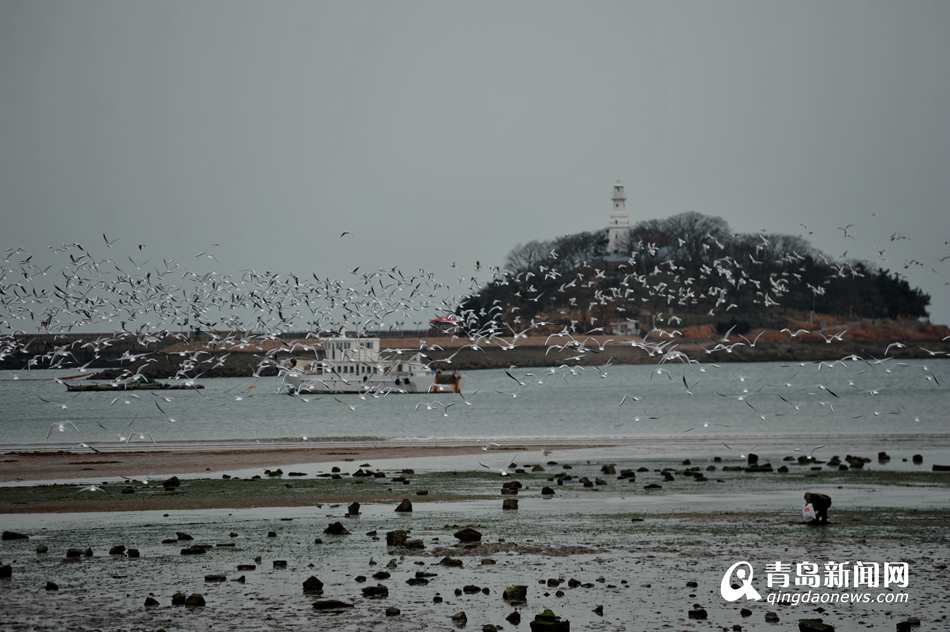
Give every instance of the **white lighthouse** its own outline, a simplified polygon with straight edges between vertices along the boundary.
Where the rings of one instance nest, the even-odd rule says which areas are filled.
[[[625,257],[629,255],[629,248],[628,241],[630,225],[630,218],[626,206],[626,198],[623,184],[618,179],[613,186],[611,201],[612,206],[609,218],[607,253],[608,257]]]

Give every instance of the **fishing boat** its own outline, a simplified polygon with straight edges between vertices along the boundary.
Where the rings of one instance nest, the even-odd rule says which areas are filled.
[[[461,393],[461,376],[456,372],[434,371],[424,364],[421,353],[402,350],[381,351],[379,338],[358,338],[341,337],[323,339],[321,347],[304,356],[293,356],[284,364],[283,377],[289,393],[359,394],[364,393],[396,394],[413,393]]]

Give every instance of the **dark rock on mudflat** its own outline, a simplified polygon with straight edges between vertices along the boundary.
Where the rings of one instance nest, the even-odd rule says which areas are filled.
[[[187,598],[185,594],[179,591],[174,594],[171,599],[172,606],[180,606],[184,605]]]
[[[740,616],[744,617],[748,617],[752,615],[752,611],[746,608],[741,608],[740,611]]]
[[[598,605],[591,611],[595,614],[601,617],[603,617],[604,613],[604,609],[603,605]]]
[[[253,571],[257,568],[255,564],[238,564],[236,568],[239,571]]]
[[[226,575],[222,574],[206,574],[203,580],[207,583],[217,583],[226,581]]]
[[[180,487],[181,483],[177,476],[173,476],[163,481],[162,485],[165,490],[172,490],[176,489]]]
[[[412,512],[412,504],[410,500],[404,498],[395,509],[395,512],[406,513]]]
[[[319,600],[314,602],[313,607],[314,609],[319,611],[338,610],[353,608],[353,604],[339,600],[331,599],[326,600]]]
[[[120,556],[124,555],[126,551],[125,545],[117,545],[112,547],[111,547],[109,551],[109,555],[113,555]]]
[[[184,606],[191,608],[200,607],[204,607],[206,604],[205,600],[202,594],[198,593],[194,593],[189,595],[185,601]]]
[[[286,569],[289,563],[285,560],[273,560],[272,564],[274,569]]]
[[[145,600],[144,607],[149,608],[158,607],[159,603],[154,597],[148,596]]]
[[[570,622],[567,620],[563,620],[549,609],[545,609],[541,614],[536,615],[534,619],[530,624],[530,628],[531,632],[570,632]]]
[[[915,617],[909,617],[907,620],[901,621],[896,624],[896,632],[912,632],[912,629],[920,626],[920,622],[919,618]]]
[[[0,565],[0,578],[8,578],[12,577],[12,565]]]
[[[698,608],[694,607],[688,611],[688,618],[698,620],[704,620],[708,618],[708,612],[703,608]]]
[[[503,500],[502,509],[507,511],[511,511],[518,510],[518,499],[514,498],[507,498]]]
[[[359,502],[352,502],[348,507],[346,516],[350,517],[354,517],[359,515],[361,506]]]
[[[653,483],[646,485],[644,487],[645,490],[655,490],[660,489],[663,487],[659,484]]]
[[[459,611],[451,616],[451,619],[456,626],[463,627],[467,622],[467,614],[463,611]]]
[[[404,546],[408,538],[409,532],[404,530],[394,530],[386,533],[386,538],[387,546]]]
[[[527,585],[511,585],[506,587],[502,594],[503,600],[511,604],[518,605],[527,603]]]
[[[35,551],[38,554],[44,554],[48,553],[48,546],[44,544],[41,544],[36,546]]]
[[[180,550],[180,555],[199,555],[207,553],[207,552],[210,547],[206,545],[194,545]]]
[[[322,594],[324,585],[323,582],[314,576],[309,576],[303,583],[303,592],[306,594]]]
[[[798,625],[799,632],[834,632],[835,628],[829,624],[825,624],[822,619],[818,618],[819,619],[803,619],[799,620]]]
[[[950,472],[950,465],[941,465],[935,464],[933,465],[932,466],[932,471],[937,472]]]
[[[914,454],[912,457],[912,461],[914,465],[919,465],[923,463],[923,456],[920,454]]]
[[[127,557],[131,559],[137,559],[141,557],[139,550],[135,548],[131,548],[126,551]]]
[[[176,535],[177,541],[192,541],[194,538],[190,534],[182,532],[176,532]]]
[[[520,624],[521,618],[520,612],[516,611],[513,611],[506,617],[506,621],[516,626]]]
[[[463,594],[476,594],[481,592],[481,587],[474,585],[465,585],[462,589]]]
[[[438,563],[439,565],[449,567],[463,567],[463,561],[460,559],[448,557],[443,557]]]
[[[464,543],[479,542],[483,535],[478,531],[470,527],[467,527],[454,533],[455,538]]]
[[[385,616],[390,617],[398,616],[401,614],[401,610],[399,608],[390,606],[386,608],[385,612]]]
[[[429,580],[423,577],[414,577],[410,578],[406,581],[407,585],[414,586],[426,586],[430,583]]]
[[[47,581],[45,586],[45,590],[48,591],[57,591],[60,589],[59,588],[58,584],[52,581]]]
[[[82,550],[71,548],[66,550],[65,557],[66,559],[70,559],[74,560],[80,558],[82,555]]]
[[[772,611],[767,611],[764,616],[764,620],[769,623],[775,623],[779,622],[780,618],[779,618],[778,614]]]
[[[5,541],[24,540],[28,540],[30,536],[22,533],[12,531],[8,531],[4,530],[0,536],[0,540]]]
[[[347,535],[351,533],[347,530],[341,522],[335,522],[328,525],[328,526],[324,531],[325,534],[334,535]]]
[[[388,597],[389,591],[385,585],[379,584],[375,586],[367,586],[362,589],[362,593],[365,598],[374,599],[382,599]]]
[[[543,497],[547,497],[555,495],[555,492],[551,487],[545,486],[541,488],[541,494]]]

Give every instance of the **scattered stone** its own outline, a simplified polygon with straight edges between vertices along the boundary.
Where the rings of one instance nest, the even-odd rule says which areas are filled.
[[[24,540],[28,540],[30,536],[22,533],[12,531],[8,531],[4,530],[0,536],[0,540],[5,541]]]
[[[463,611],[459,611],[451,616],[451,619],[456,626],[463,627],[467,622],[467,614]]]
[[[59,588],[58,584],[52,581],[47,581],[45,586],[45,590],[50,591],[57,591],[60,589]]]
[[[198,555],[205,554],[208,550],[210,548],[209,545],[194,545],[189,547],[181,549],[181,555]]]
[[[395,509],[395,512],[406,513],[412,512],[412,504],[410,500],[404,498]]]
[[[454,533],[454,537],[463,543],[480,542],[482,535],[480,532],[470,527],[466,527]]]
[[[799,632],[834,632],[834,626],[823,623],[823,619],[817,618],[819,619],[803,619],[799,620],[798,625]]]
[[[111,547],[109,551],[109,555],[113,555],[120,556],[124,555],[126,551],[125,545],[117,545],[112,547]]]
[[[309,576],[303,583],[303,592],[306,594],[322,594],[324,585],[323,582],[314,576]]]
[[[779,617],[777,613],[773,611],[767,611],[764,616],[764,620],[769,623],[776,623],[780,621]]]
[[[194,593],[189,595],[185,601],[184,606],[191,608],[200,607],[204,607],[206,604],[204,597],[199,593]]]
[[[688,619],[704,620],[708,618],[708,612],[703,608],[693,606],[695,607],[688,611]]]
[[[203,580],[207,583],[211,583],[226,582],[226,575],[222,574],[206,574]]]
[[[520,624],[521,618],[520,612],[516,611],[512,611],[506,618],[506,621],[516,626]]]
[[[598,605],[591,611],[593,612],[597,615],[601,617],[603,617],[604,613],[604,609],[603,605]]]
[[[759,457],[756,453],[749,453],[747,456],[747,465],[752,466],[758,465]]]
[[[914,465],[919,465],[923,463],[923,458],[921,454],[914,454],[912,457],[912,461]]]
[[[365,598],[374,599],[380,599],[388,597],[389,591],[385,585],[379,584],[375,586],[367,586],[362,589],[362,593]]]
[[[267,533],[267,537],[270,538],[275,538],[277,537],[277,533],[274,531],[270,531]]]
[[[148,608],[157,607],[159,606],[159,602],[155,598],[148,596],[145,600],[144,607]]]
[[[192,541],[194,538],[190,534],[182,532],[176,532],[176,537],[177,541]]]
[[[353,604],[333,599],[327,600],[319,600],[314,602],[313,607],[314,609],[319,611],[338,610],[353,608]]]
[[[385,616],[390,617],[398,616],[401,614],[401,610],[399,608],[390,606],[386,608],[385,612]]]
[[[372,577],[377,580],[383,580],[388,579],[392,576],[389,572],[385,571],[379,571],[374,573]]]
[[[567,620],[563,620],[549,609],[545,609],[541,614],[536,615],[534,619],[530,624],[530,628],[531,632],[570,632],[570,622]]]
[[[897,632],[912,632],[912,628],[920,626],[920,622],[919,618],[915,617],[909,617],[907,620],[901,621],[896,624],[896,628]]]
[[[344,526],[341,522],[332,522],[324,531],[325,534],[334,535],[346,535],[351,534]]]
[[[518,510],[518,499],[514,498],[507,498],[503,500],[502,509],[505,510]]]
[[[174,594],[171,599],[172,606],[181,606],[185,604],[187,597],[185,594],[179,591]]]
[[[645,490],[653,490],[660,489],[663,487],[659,484],[653,483],[646,485],[644,487]]]
[[[462,589],[463,594],[476,594],[481,592],[481,587],[475,585],[465,585]]]
[[[0,564],[0,578],[12,578],[12,565],[4,565]]]
[[[549,497],[555,495],[555,491],[550,487],[546,486],[541,488],[541,493],[542,497]]]
[[[173,476],[163,482],[162,485],[165,490],[168,491],[177,489],[181,483],[177,476]]]
[[[273,568],[276,569],[286,569],[289,563],[285,560],[273,560]]]
[[[361,506],[359,502],[352,502],[348,507],[346,516],[350,517],[354,517],[359,515]]]
[[[443,557],[438,564],[442,566],[451,567],[463,567],[463,561],[460,559],[448,557]]]
[[[743,617],[748,617],[752,615],[752,611],[746,608],[741,608],[740,611],[740,615]]]
[[[65,557],[68,560],[74,560],[80,558],[82,555],[82,551],[78,549],[71,548],[66,550]]]
[[[503,600],[513,605],[522,605],[527,603],[527,585],[509,585],[503,592]]]
[[[407,541],[409,532],[405,530],[394,530],[386,533],[386,538],[387,546],[404,546]]]
[[[127,557],[131,559],[136,559],[140,558],[140,551],[135,548],[131,548],[126,551],[126,553]]]
[[[239,571],[245,572],[248,571],[253,571],[257,568],[255,564],[238,564],[236,568]]]

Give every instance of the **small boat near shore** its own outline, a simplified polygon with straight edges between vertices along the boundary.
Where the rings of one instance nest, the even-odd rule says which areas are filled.
[[[461,393],[462,378],[458,372],[433,371],[423,363],[421,353],[406,355],[403,350],[380,351],[380,338],[353,338],[341,337],[324,339],[322,348],[306,356],[294,356],[285,363],[283,370],[284,382],[289,393],[359,394],[364,393],[395,394],[418,393]]]

